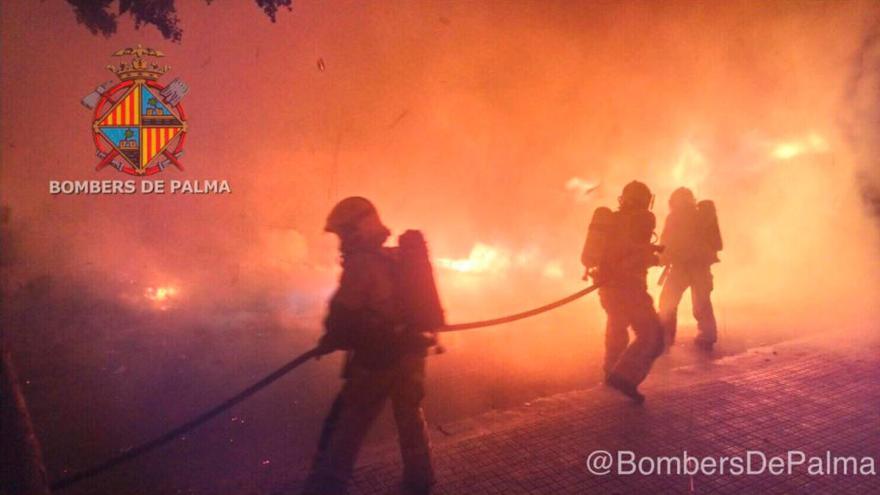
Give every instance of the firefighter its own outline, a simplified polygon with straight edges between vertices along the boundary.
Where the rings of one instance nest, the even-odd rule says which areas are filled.
[[[717,340],[717,328],[710,295],[713,288],[711,265],[719,261],[717,253],[723,248],[714,205],[710,200],[697,202],[692,191],[683,187],[673,192],[669,200],[670,211],[666,219],[660,242],[667,248],[661,255],[661,263],[666,266],[660,280],[663,286],[659,300],[659,313],[667,344],[674,344],[676,334],[678,305],[685,291],[690,288],[693,314],[697,322],[698,333],[695,340],[696,346],[710,351]]]
[[[582,258],[589,272],[600,286],[599,291],[600,302],[607,314],[604,369],[605,383],[623,393],[639,404],[645,399],[637,387],[647,375],[654,361],[663,351],[662,331],[651,297],[647,291],[647,268],[658,264],[657,252],[659,248],[651,243],[656,220],[650,209],[653,197],[648,187],[641,182],[633,181],[625,186],[619,200],[619,209],[613,212],[607,208],[598,208],[593,218]],[[628,330],[631,326],[635,337],[631,343]]]
[[[403,493],[429,494],[434,481],[430,444],[421,403],[424,395],[425,359],[430,340],[407,337],[408,333],[398,285],[396,251],[383,245],[391,233],[382,223],[374,206],[366,198],[350,197],[337,204],[329,214],[325,230],[339,236],[343,271],[338,289],[331,299],[323,335],[318,346],[325,354],[339,349],[346,351],[343,386],[332,406],[323,426],[315,459],[303,493],[326,495],[345,493],[361,444],[370,426],[382,410],[387,399],[391,401],[403,462]]]

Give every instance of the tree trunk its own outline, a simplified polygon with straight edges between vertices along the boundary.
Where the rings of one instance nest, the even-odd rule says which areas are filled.
[[[11,353],[7,345],[0,343],[0,495],[49,495],[49,491],[47,474],[42,459],[41,451],[11,359]]]

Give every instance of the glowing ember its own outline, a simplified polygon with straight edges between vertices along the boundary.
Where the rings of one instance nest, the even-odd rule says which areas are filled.
[[[160,287],[154,288],[150,287],[146,288],[145,293],[145,297],[149,300],[157,302],[163,302],[177,295],[177,288],[170,286]]]
[[[153,303],[161,310],[167,310],[173,300],[178,296],[179,290],[173,286],[160,286],[158,287],[147,287],[144,292],[144,298]]]

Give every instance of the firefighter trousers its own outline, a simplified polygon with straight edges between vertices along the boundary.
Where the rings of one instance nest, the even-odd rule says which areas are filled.
[[[428,493],[434,482],[430,443],[421,403],[424,396],[425,357],[416,355],[404,357],[400,364],[389,369],[373,370],[355,366],[349,368],[348,377],[334,402],[322,428],[317,453],[303,493],[326,495],[344,494],[353,470],[358,452],[370,426],[380,414],[387,399],[391,401],[397,429],[404,469],[403,486],[412,493]]]
[[[646,289],[632,288],[604,287],[599,289],[600,302],[607,315],[605,342],[606,351],[604,368],[606,375],[615,374],[636,386],[645,379],[655,359],[662,353],[663,347],[662,329],[653,306],[653,301]],[[635,338],[630,342],[628,329],[632,327]]]
[[[679,304],[685,291],[690,287],[693,315],[697,322],[698,333],[696,339],[698,343],[713,344],[717,341],[717,327],[710,295],[713,289],[713,280],[710,265],[673,264],[670,268],[659,298],[659,317],[664,329],[665,338],[668,344],[674,343],[677,331],[677,313]]]

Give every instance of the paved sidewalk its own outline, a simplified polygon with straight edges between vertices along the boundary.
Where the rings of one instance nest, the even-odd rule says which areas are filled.
[[[750,351],[744,355],[668,370],[658,369],[642,388],[649,398],[643,406],[636,406],[603,387],[552,396],[504,412],[492,413],[433,429],[438,484],[436,494],[710,493],[788,494],[793,493],[880,493],[880,402],[880,345],[876,343],[831,349],[816,339],[787,343]],[[586,459],[594,450],[631,451],[638,457],[681,456],[685,450],[692,457],[746,457],[748,451],[761,451],[768,457],[784,455],[789,451],[802,451],[807,459],[790,474],[725,475],[594,475],[587,470]],[[389,444],[364,450],[351,489],[351,494],[395,494],[400,471],[399,459],[394,446]],[[824,470],[836,469],[825,461],[826,451],[837,457],[853,456],[857,462],[839,460],[836,474],[812,475],[807,472],[813,455],[822,457]],[[852,471],[866,470],[865,455],[873,459],[874,475],[854,475]],[[275,493],[298,493],[298,482],[292,482]],[[761,468],[761,459],[754,454],[753,467]]]

